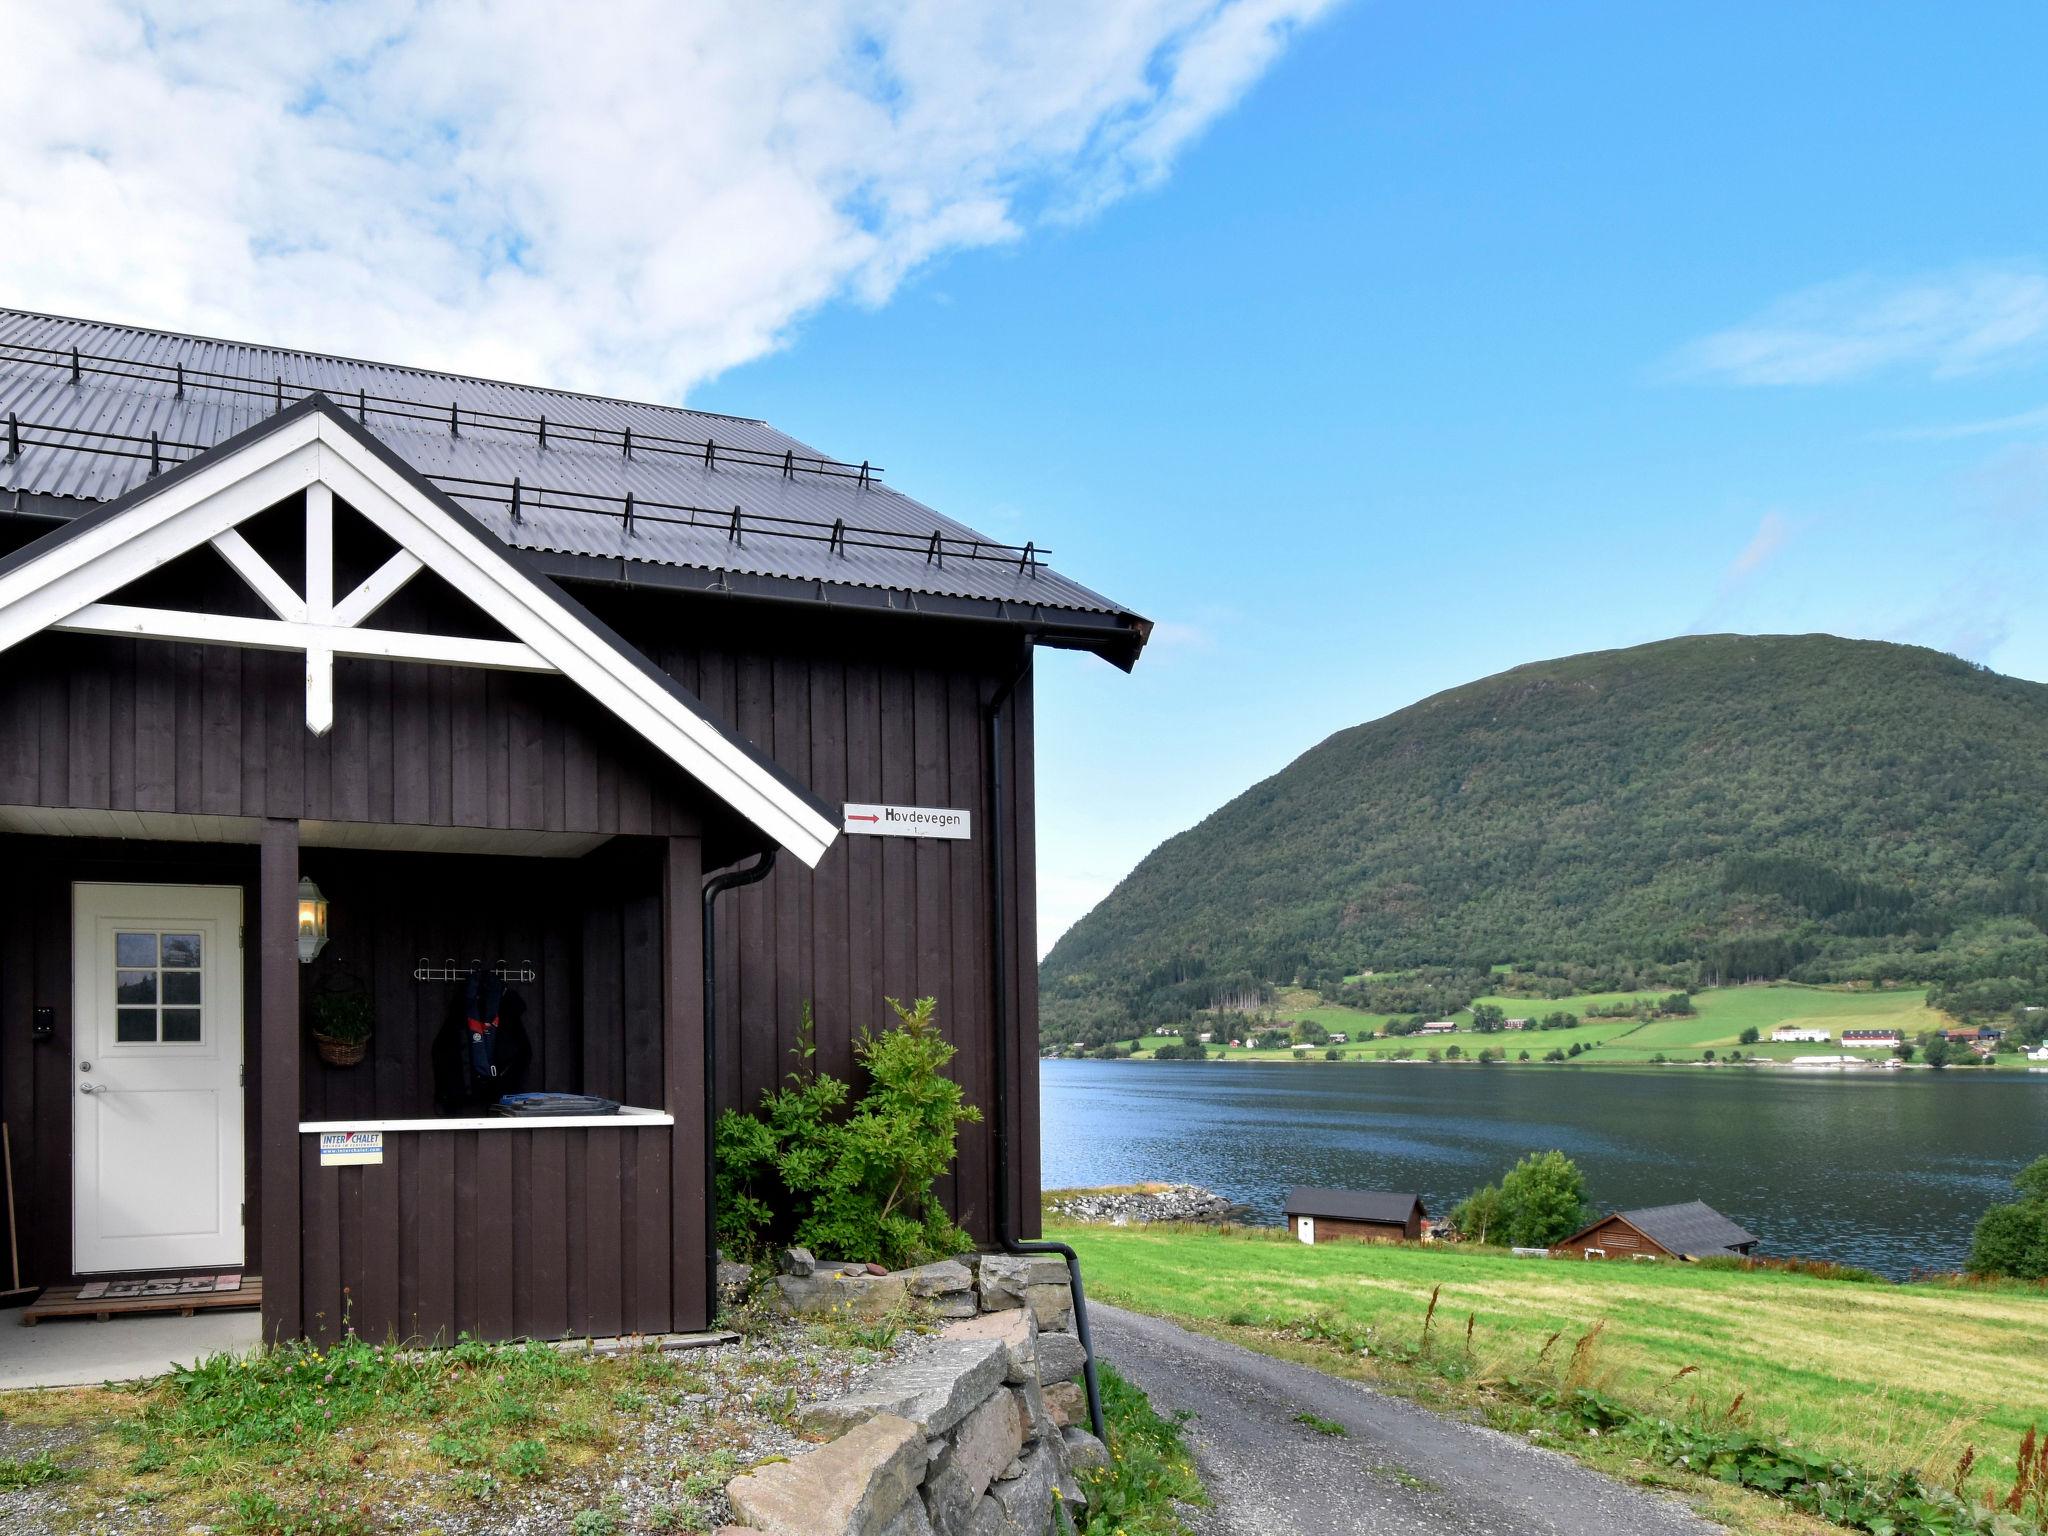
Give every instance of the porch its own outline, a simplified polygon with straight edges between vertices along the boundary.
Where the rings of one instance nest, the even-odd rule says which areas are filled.
[[[577,836],[205,816],[150,819],[65,811],[66,836],[32,807],[0,810],[0,1010],[0,1107],[12,1134],[24,1282],[54,1285],[118,1273],[237,1270],[262,1277],[262,1315],[241,1314],[253,1336],[333,1339],[348,1327],[370,1340],[657,1335],[707,1327],[712,1309],[707,1234],[700,841],[694,836]],[[519,1120],[451,1099],[447,1048],[467,1041],[462,979],[473,962],[505,975],[500,1036],[521,1046],[492,1090],[588,1093],[619,1104],[618,1114]],[[128,939],[202,932],[180,894],[209,893],[237,914],[185,972],[91,952],[78,916],[84,892],[148,892],[152,917],[113,924]],[[159,1105],[203,1090],[158,1080],[158,1059],[222,1041],[219,1139],[181,1144],[189,1123],[149,1121]],[[15,1329],[87,1361],[155,1349],[165,1318]],[[315,999],[341,993],[365,998],[375,1022],[363,1060],[347,1066],[323,1061],[310,1036]],[[310,877],[328,899],[329,940],[309,962],[299,956],[299,881]],[[368,1161],[323,1161],[323,1132],[375,1132],[382,1144]],[[102,1228],[129,1244],[112,1267],[88,1239]],[[188,1212],[217,1213],[216,1234]]]

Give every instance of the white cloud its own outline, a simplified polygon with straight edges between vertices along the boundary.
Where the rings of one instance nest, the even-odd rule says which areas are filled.
[[[1790,296],[1749,321],[1690,343],[1671,361],[1677,375],[1748,385],[1811,385],[1837,382],[1892,369],[1923,370],[1934,378],[1955,377],[2048,354],[2048,274],[2033,266],[1978,266],[1891,284],[1863,276],[1818,286]]]
[[[1166,174],[1179,150],[1236,101],[1326,0],[1075,0],[1020,6],[989,0],[804,0],[781,6],[636,0],[584,11],[536,1],[342,5],[191,0],[14,6],[0,119],[9,171],[0,185],[0,292],[17,304],[664,398],[781,344],[803,315],[841,296],[880,304],[914,269],[948,252],[1014,240],[1037,222],[1083,215]]]
[[[1768,511],[1763,516],[1753,537],[1725,570],[1722,583],[1723,592],[1746,581],[1769,563],[1783,545],[1790,531],[1787,522],[1777,511]]]

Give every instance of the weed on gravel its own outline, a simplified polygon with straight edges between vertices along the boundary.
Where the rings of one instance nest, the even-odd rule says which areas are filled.
[[[797,1404],[841,1391],[888,1356],[885,1348],[840,1349],[803,1328],[754,1320],[744,1341],[672,1355],[650,1348],[611,1354],[535,1343],[492,1345],[466,1339],[435,1351],[392,1348],[350,1337],[335,1345],[289,1344],[238,1358],[222,1355],[131,1388],[0,1394],[0,1533],[105,1531],[176,1534],[200,1527],[227,1536],[542,1536],[622,1536],[641,1531],[711,1531],[725,1519],[724,1484],[747,1467],[806,1447],[794,1424]]]

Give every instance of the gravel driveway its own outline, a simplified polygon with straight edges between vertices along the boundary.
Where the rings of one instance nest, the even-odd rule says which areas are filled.
[[[1170,1323],[1097,1303],[1089,1308],[1098,1353],[1147,1392],[1159,1410],[1193,1412],[1186,1431],[1213,1504],[1193,1522],[1202,1536],[1350,1536],[1449,1536],[1706,1536],[1720,1529],[1671,1500],[1624,1486],[1560,1454],[1316,1371],[1182,1329]],[[1295,1420],[1303,1411],[1345,1426],[1343,1436],[1322,1433]]]

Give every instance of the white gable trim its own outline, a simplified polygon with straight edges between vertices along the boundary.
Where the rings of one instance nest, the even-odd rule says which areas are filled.
[[[0,573],[0,652],[43,630],[70,628],[306,651],[310,685],[317,686],[324,659],[340,653],[559,672],[597,700],[721,801],[809,866],[815,866],[838,833],[836,825],[748,751],[641,668],[543,581],[523,571],[494,539],[459,517],[325,411],[306,409],[217,459],[202,458],[106,518],[58,539],[48,551]],[[234,531],[246,518],[307,490],[309,533],[336,495],[392,538],[415,564],[396,558],[336,603],[326,540],[309,540],[308,593],[301,601]],[[280,617],[251,620],[106,604],[107,595],[211,541]],[[424,566],[476,599],[515,641],[482,642],[363,629],[355,626]]]

